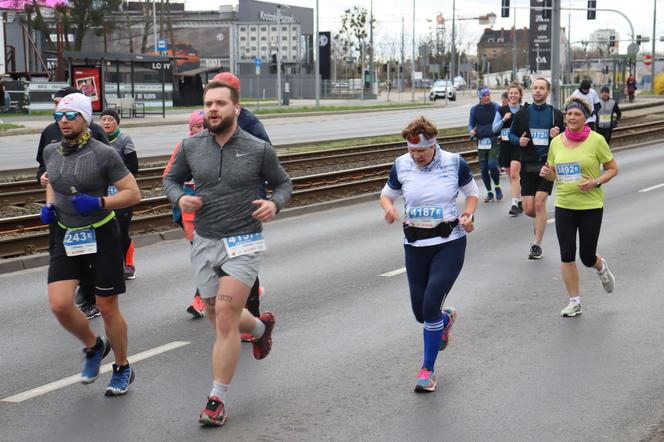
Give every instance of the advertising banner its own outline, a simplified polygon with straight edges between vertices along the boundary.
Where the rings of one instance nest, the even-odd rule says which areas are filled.
[[[551,55],[551,22],[550,18],[545,18],[542,10],[531,9],[544,6],[544,0],[530,0],[531,12],[530,11],[529,48],[529,59],[530,69],[533,71],[537,69],[541,71],[551,69],[550,57]]]
[[[103,104],[102,101],[102,95],[101,68],[93,66],[72,66],[72,86],[91,99],[93,112],[101,112]]]

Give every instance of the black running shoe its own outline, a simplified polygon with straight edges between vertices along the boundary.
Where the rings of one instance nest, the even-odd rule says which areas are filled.
[[[541,259],[542,257],[542,248],[536,244],[532,244],[529,254],[529,259],[534,260]]]
[[[94,304],[83,304],[80,308],[80,309],[84,314],[87,318],[89,320],[90,320],[101,315],[101,314],[96,305]]]
[[[508,213],[509,215],[515,217],[517,216],[522,212],[518,209],[520,208],[516,205],[512,205]]]

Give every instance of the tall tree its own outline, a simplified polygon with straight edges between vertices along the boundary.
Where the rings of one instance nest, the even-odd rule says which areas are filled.
[[[65,46],[67,50],[80,51],[86,34],[91,30],[101,35],[104,28],[110,33],[116,26],[112,20],[108,20],[112,12],[118,11],[123,0],[70,0],[66,6],[58,6],[55,12],[61,15],[64,35],[74,35],[73,46],[69,40],[65,38]],[[45,20],[42,14],[42,8],[36,0],[32,0],[32,4],[26,5],[25,10],[28,20],[33,28],[41,31],[51,49],[56,47],[51,38],[51,34],[54,33],[55,23],[51,20]]]
[[[366,41],[368,34],[368,13],[366,8],[355,6],[351,9],[345,10],[341,18],[342,25],[339,31],[334,37],[338,45],[345,57],[349,57],[355,60],[360,52],[362,46],[362,42]]]

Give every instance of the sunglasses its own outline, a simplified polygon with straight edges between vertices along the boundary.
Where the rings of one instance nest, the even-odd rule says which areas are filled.
[[[53,116],[56,122],[59,122],[64,117],[65,117],[67,121],[74,121],[77,117],[79,114],[79,112],[71,111],[67,111],[69,112],[55,112],[54,111]]]

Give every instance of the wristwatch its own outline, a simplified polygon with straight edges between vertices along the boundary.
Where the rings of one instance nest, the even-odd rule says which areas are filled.
[[[468,212],[465,212],[461,215],[464,216],[465,216],[470,218],[473,223],[474,221],[474,214],[472,214]]]
[[[598,180],[600,179],[596,179],[595,181],[595,185],[597,189],[598,188],[601,187],[602,183]]]

